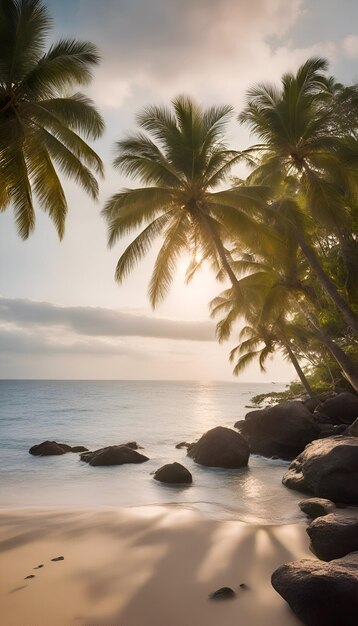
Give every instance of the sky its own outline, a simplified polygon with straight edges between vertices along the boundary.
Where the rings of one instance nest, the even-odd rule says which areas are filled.
[[[235,336],[221,346],[215,340],[215,326],[209,315],[208,302],[223,289],[205,267],[188,287],[184,285],[185,259],[180,262],[172,289],[167,299],[153,313],[147,299],[147,286],[155,256],[155,248],[120,287],[114,280],[114,270],[118,258],[131,239],[126,237],[111,250],[107,248],[106,224],[99,213],[108,197],[125,186],[136,185],[113,170],[114,143],[134,130],[136,113],[149,104],[168,104],[177,94],[188,94],[204,105],[231,103],[238,114],[244,103],[246,91],[255,83],[261,81],[278,82],[283,72],[293,71],[310,56],[324,56],[329,60],[331,73],[340,81],[348,84],[358,80],[358,38],[356,29],[358,9],[354,0],[198,0],[50,0],[46,3],[55,23],[51,38],[72,37],[87,39],[98,45],[102,60],[85,92],[94,100],[106,121],[106,133],[94,146],[105,163],[106,177],[101,183],[100,199],[96,204],[71,182],[65,184],[69,210],[64,241],[59,242],[53,225],[38,206],[36,232],[24,243],[16,233],[11,207],[0,216],[0,378],[151,379],[234,380],[228,360],[228,352],[237,342]],[[266,375],[260,372],[258,365],[252,365],[239,377],[239,382],[285,382],[295,377],[292,367],[277,355],[268,366]],[[228,130],[228,142],[233,148],[244,149],[254,140],[234,118]]]

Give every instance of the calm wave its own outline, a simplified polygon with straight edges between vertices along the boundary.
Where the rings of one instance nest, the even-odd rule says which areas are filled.
[[[270,384],[128,381],[0,381],[0,440],[1,506],[131,506],[161,504],[175,504],[199,508],[207,515],[218,518],[231,518],[260,523],[284,523],[303,519],[296,502],[303,497],[282,487],[281,479],[288,463],[251,456],[249,467],[238,470],[220,470],[200,467],[187,457],[185,449],[177,450],[174,445],[182,441],[192,441],[210,428],[218,425],[231,426],[247,412],[252,395],[273,389]],[[150,461],[144,464],[94,468],[80,461],[76,453],[57,457],[34,457],[27,453],[31,446],[47,439],[78,445],[82,444],[90,449],[135,440],[143,446]],[[151,473],[165,463],[174,461],[183,462],[193,474],[193,485],[189,487],[168,487],[154,481]]]

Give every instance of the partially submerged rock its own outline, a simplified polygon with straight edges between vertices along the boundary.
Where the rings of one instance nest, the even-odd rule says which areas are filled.
[[[358,515],[352,515],[339,516],[336,514],[330,514],[316,519],[308,526],[307,531],[311,541],[310,549],[322,560],[329,561],[342,557],[352,552],[358,551]]]
[[[40,444],[34,445],[29,449],[29,453],[36,456],[42,456],[61,455],[70,452],[77,453],[89,451],[87,447],[81,446],[72,446],[62,443],[58,443],[54,441],[45,441]]]
[[[130,463],[142,463],[148,461],[149,459],[132,448],[122,444],[120,445],[115,445],[106,447],[90,452],[86,452],[80,456],[81,460],[86,462],[93,466],[103,466],[120,465]]]
[[[173,463],[167,464],[158,469],[154,474],[154,479],[160,482],[171,484],[188,484],[192,483],[192,476],[189,470],[179,463],[175,462]]]
[[[322,498],[309,498],[298,503],[301,510],[312,520],[317,518],[323,516],[327,515],[331,513],[336,509],[336,505],[330,500]]]
[[[358,604],[358,551],[326,564],[319,561],[306,559],[289,563],[278,568],[272,575],[271,582],[274,588],[288,603],[293,611],[306,626],[357,626]]]
[[[189,448],[191,444],[187,442],[183,441],[184,442],[181,442],[175,445],[176,450],[177,449],[181,449],[185,447]]]
[[[220,426],[208,431],[195,443],[190,446],[187,453],[189,457],[193,458],[196,463],[210,467],[215,467],[236,469],[246,466],[248,463],[250,452],[248,445],[244,438],[238,433],[228,428]]]
[[[249,412],[245,417],[245,421],[241,420],[234,425],[247,441],[252,453],[268,457],[277,456],[282,459],[291,460],[301,452],[308,443],[320,436],[321,428],[314,420],[312,414],[302,401],[289,401],[261,410]]]
[[[350,504],[358,504],[358,438],[343,435],[317,440],[308,445],[302,453],[292,462],[283,478],[283,484],[290,488],[311,493],[318,497],[330,499],[334,502],[340,502]]]

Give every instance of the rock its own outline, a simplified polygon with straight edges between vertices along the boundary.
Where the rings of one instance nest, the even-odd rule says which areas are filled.
[[[192,476],[188,469],[182,465],[176,462],[167,464],[158,469],[154,474],[154,479],[160,482],[172,484],[181,484],[185,483],[187,484],[192,483]]]
[[[131,448],[135,450],[142,449],[144,449],[143,446],[139,445],[136,441],[131,441],[124,444],[120,444],[122,445]]]
[[[185,447],[188,447],[192,444],[185,442],[181,442],[175,445],[176,450],[177,449],[181,449]]]
[[[321,428],[316,424],[310,411],[301,401],[286,402],[258,411],[249,412],[246,416],[244,422],[239,421],[235,425],[248,443],[252,453],[268,457],[277,456],[282,459],[291,460],[301,452],[309,442],[318,438]]]
[[[59,557],[55,557],[50,560],[54,562],[60,561],[63,561],[64,559],[64,557],[62,556],[57,556]]]
[[[27,576],[23,579],[25,580],[35,578],[35,575],[32,574]]]
[[[344,392],[326,400],[317,407],[320,413],[325,415],[332,419],[336,419],[338,423],[352,424],[358,417],[358,395],[348,392]]]
[[[274,588],[288,603],[296,615],[307,626],[356,626],[358,611],[358,554],[357,552],[327,563],[306,559],[281,566],[272,575],[271,582]]]
[[[317,497],[326,498],[336,502],[351,504],[358,504],[358,438],[342,435],[313,441],[290,465],[283,478],[283,484],[290,488],[311,493]]]
[[[37,566],[33,568],[35,569],[40,569],[44,567],[44,564],[40,564]]]
[[[345,556],[351,552],[358,551],[358,515],[348,515],[343,517],[333,513],[317,518],[308,526],[307,531],[311,541],[310,549],[322,560],[329,561]]]
[[[232,468],[240,468],[247,465],[250,453],[248,445],[243,437],[238,433],[228,428],[220,426],[208,431],[195,443],[190,446],[187,453],[189,457],[193,458],[199,464],[211,467]]]
[[[335,504],[331,501],[327,499],[321,498],[309,498],[298,503],[298,505],[303,512],[312,520],[318,517],[327,515],[335,510],[336,508]]]
[[[325,425],[329,424],[333,426],[334,425],[336,425],[341,424],[338,419],[334,417],[330,417],[324,414],[317,410],[313,414],[313,418],[315,423]]]
[[[58,443],[54,441],[45,441],[40,444],[32,446],[29,450],[29,453],[36,456],[41,456],[60,455],[64,454],[68,452],[85,452],[89,450],[86,447],[82,446],[76,446],[72,447],[66,444],[62,443]]]
[[[209,594],[209,598],[213,600],[233,599],[237,596],[236,595],[235,591],[229,587],[223,587]]]
[[[243,590],[250,590],[250,588],[247,584],[243,583],[242,583],[238,586]]]
[[[342,434],[346,434],[347,426],[343,424],[318,424],[319,435],[318,437],[319,439],[323,438],[330,437]]]
[[[86,462],[93,466],[103,466],[120,465],[128,463],[142,463],[148,461],[149,459],[132,448],[122,444],[120,445],[115,445],[106,447],[90,452],[85,453],[80,455],[81,460]]]

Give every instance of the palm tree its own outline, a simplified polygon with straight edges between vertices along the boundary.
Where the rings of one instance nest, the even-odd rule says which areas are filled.
[[[335,133],[332,115],[332,107],[327,106],[327,99],[332,88],[332,81],[325,76],[327,61],[320,59],[309,59],[296,73],[283,75],[281,90],[266,84],[259,84],[248,92],[248,104],[238,118],[242,123],[246,123],[262,142],[251,148],[251,158],[258,157],[257,166],[248,180],[252,182],[277,186],[288,180],[294,191],[294,201],[299,193],[304,200],[304,204],[313,220],[338,237],[344,250],[344,238],[350,227],[352,218],[348,206],[354,206],[350,199],[356,198],[356,177],[357,149],[348,149],[342,137]],[[294,218],[292,224],[298,244],[327,293],[341,312],[348,326],[358,331],[358,319],[320,262],[311,239]]]
[[[240,240],[257,247],[270,240],[265,231],[265,225],[250,218],[249,209],[262,204],[265,189],[258,187],[242,188],[235,193],[213,190],[226,180],[232,168],[241,156],[237,151],[228,150],[223,140],[224,130],[233,109],[229,106],[212,107],[204,110],[191,99],[181,96],[172,100],[173,110],[154,106],[145,109],[137,118],[140,132],[117,143],[117,155],[113,164],[124,174],[138,178],[144,187],[123,190],[110,198],[103,210],[109,229],[109,245],[113,246],[120,237],[146,225],[119,258],[115,275],[117,281],[121,282],[143,256],[148,252],[156,237],[162,237],[163,241],[155,264],[149,287],[149,298],[154,308],[165,296],[171,284],[178,258],[184,252],[189,252],[190,256],[204,258],[211,262],[215,271],[226,275],[235,289],[239,285],[231,264],[231,257],[224,243],[240,235]]]
[[[329,333],[321,325],[316,313],[324,306],[307,274],[307,263],[301,257],[299,249],[290,236],[290,229],[287,229],[287,222],[283,220],[275,225],[282,231],[286,231],[287,235],[284,239],[285,245],[281,245],[275,257],[261,258],[257,255],[242,255],[240,248],[232,249],[233,267],[237,276],[244,275],[239,281],[238,290],[227,289],[211,302],[212,317],[222,316],[215,329],[220,342],[229,338],[238,320],[243,317],[255,332],[252,346],[243,346],[252,348],[261,343],[265,337],[269,338],[263,348],[264,361],[273,349],[279,345],[289,357],[302,381],[295,352],[292,348],[292,338],[295,337],[296,344],[301,346],[312,337],[330,351],[343,373],[354,389],[358,392],[358,377],[356,365],[350,356]],[[241,354],[241,343],[235,353],[243,356],[237,371],[250,359],[250,351]],[[303,334],[302,324],[296,323],[298,315],[306,321],[306,328]],[[254,350],[252,358],[257,356]]]
[[[248,325],[244,326],[239,335],[240,343],[230,351],[230,361],[236,363],[233,372],[237,376],[252,362],[258,359],[261,371],[266,372],[265,365],[267,359],[272,356],[275,351],[280,351],[287,360],[291,361],[302,384],[309,396],[314,398],[315,394],[300,365],[292,344],[292,338],[288,335],[299,335],[299,338],[302,342],[303,329],[287,324],[284,320],[280,320],[270,327],[260,324],[253,326]]]
[[[104,130],[103,120],[91,101],[81,93],[66,93],[75,86],[87,84],[91,78],[91,70],[99,61],[97,48],[89,42],[63,39],[52,45],[49,50],[45,51],[45,40],[51,29],[51,21],[42,0],[0,0],[0,210],[4,211],[9,205],[13,205],[18,233],[25,240],[35,227],[34,197],[53,221],[61,240],[63,236],[67,206],[65,194],[57,170],[74,180],[93,198],[98,198],[98,185],[95,175],[103,175],[102,161],[85,140],[98,138]]]

